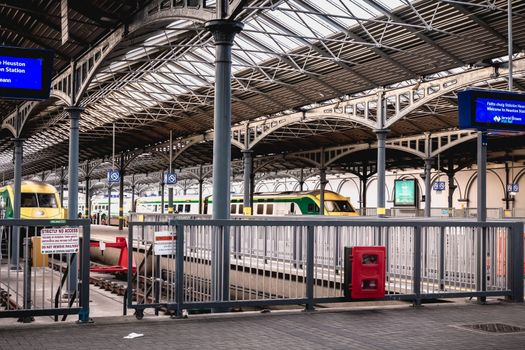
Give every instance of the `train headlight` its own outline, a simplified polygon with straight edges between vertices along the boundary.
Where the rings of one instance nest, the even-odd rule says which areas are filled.
[[[45,214],[46,213],[42,210],[36,210],[35,213],[36,216],[44,216]]]

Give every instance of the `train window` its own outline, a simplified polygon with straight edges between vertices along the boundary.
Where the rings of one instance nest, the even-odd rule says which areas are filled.
[[[238,214],[243,214],[243,204],[239,204],[238,209]]]
[[[340,200],[338,201],[326,201],[325,204],[327,211],[332,212],[355,212],[355,211],[352,207],[348,201]]]
[[[177,207],[177,211],[178,213],[182,213],[183,211],[183,205],[181,204],[180,203]]]
[[[308,205],[308,212],[314,212],[318,213],[319,212],[319,208],[316,204],[312,203],[311,203],[309,204]]]
[[[264,205],[262,204],[258,204],[257,207],[257,215],[263,215],[264,213]]]
[[[188,213],[190,212],[190,208],[191,208],[190,204],[186,204],[185,207],[184,211],[186,212],[184,213]]]
[[[266,209],[266,214],[269,215],[273,215],[273,204],[267,204]]]
[[[230,212],[231,214],[235,214],[236,213],[236,209],[237,205],[233,204],[231,204],[230,208]]]
[[[295,212],[295,203],[291,203],[290,206],[290,214],[294,214]]]
[[[21,207],[32,207],[53,208],[57,208],[57,203],[56,199],[55,194],[51,193],[21,193]]]
[[[21,193],[21,207],[38,207],[36,196],[34,193]]]

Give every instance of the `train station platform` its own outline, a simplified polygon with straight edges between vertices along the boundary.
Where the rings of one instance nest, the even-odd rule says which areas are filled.
[[[289,311],[283,312],[204,315],[193,315],[188,319],[171,319],[146,316],[144,320],[138,321],[133,317],[97,318],[94,324],[78,325],[70,323],[19,325],[6,326],[0,329],[0,349],[32,349],[36,347],[43,349],[83,349],[87,348],[106,349],[142,349],[146,348],[167,349],[353,349],[523,349],[525,345],[525,305],[494,302],[488,305],[466,304],[434,304],[416,308],[404,306],[320,310],[312,312]],[[500,324],[499,329],[515,331],[509,333],[478,330],[473,328],[486,323],[491,330],[499,327],[489,325]],[[132,333],[143,335],[130,339],[124,339]]]

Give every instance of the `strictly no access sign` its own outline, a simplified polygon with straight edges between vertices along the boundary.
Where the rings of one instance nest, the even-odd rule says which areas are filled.
[[[44,254],[77,253],[78,253],[79,249],[79,228],[52,228],[50,229],[42,229],[41,234],[41,253]]]
[[[176,233],[168,231],[160,231],[154,233],[154,255],[175,255],[176,239]]]

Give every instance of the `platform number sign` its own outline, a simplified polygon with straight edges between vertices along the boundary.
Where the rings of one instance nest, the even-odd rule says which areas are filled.
[[[443,181],[435,181],[433,184],[433,189],[436,191],[441,191],[445,190],[445,182]]]
[[[507,192],[513,192],[515,193],[519,192],[519,184],[507,184]]]
[[[168,185],[173,185],[177,183],[177,178],[176,173],[169,173],[165,174],[165,183]]]
[[[117,170],[109,170],[107,173],[107,179],[108,183],[118,183],[120,180],[120,172]]]

